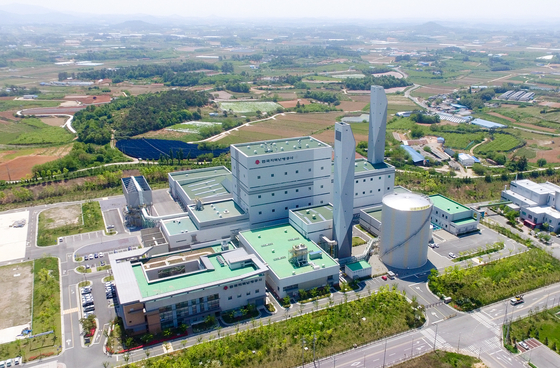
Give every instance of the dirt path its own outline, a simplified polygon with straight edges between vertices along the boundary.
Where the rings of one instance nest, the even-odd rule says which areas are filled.
[[[493,116],[501,118],[511,122],[516,122],[516,120],[512,118],[504,116],[504,115],[494,112],[489,112],[488,114]]]
[[[474,155],[474,149],[479,146],[485,143],[489,140],[488,138],[484,138],[484,141],[474,146],[470,149],[470,154],[473,155]]]

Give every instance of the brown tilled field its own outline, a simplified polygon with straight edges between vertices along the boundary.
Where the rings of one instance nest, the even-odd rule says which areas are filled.
[[[299,100],[300,104],[308,104],[312,103],[308,100],[306,99],[293,99],[295,100],[284,101],[280,101],[278,102],[282,107],[287,108],[292,108],[297,106],[297,103]]]
[[[63,125],[68,119],[67,118],[57,117],[44,117],[40,119],[42,122],[48,125],[53,126],[59,127]]]
[[[41,164],[55,160],[59,158],[58,156],[39,156],[33,155],[31,156],[26,156],[18,157],[14,159],[4,163],[0,164],[0,180],[18,180],[24,178],[27,174],[32,175],[32,170],[31,170],[34,165]]]
[[[368,103],[369,102],[361,101],[341,101],[340,106],[339,104],[338,108],[342,108],[345,111],[361,111]]]

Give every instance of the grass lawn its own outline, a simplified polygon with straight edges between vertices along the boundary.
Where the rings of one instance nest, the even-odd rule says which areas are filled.
[[[59,105],[61,101],[43,101],[21,100],[16,101],[12,100],[0,100],[0,111],[15,110],[43,107],[55,107]]]
[[[444,295],[452,297],[456,308],[462,310],[469,311],[492,303],[501,300],[560,281],[560,261],[541,249],[535,248],[523,253],[491,262],[485,265],[463,269],[458,266],[446,268],[445,273],[438,276],[437,271],[433,270],[430,276],[429,288],[438,296]]]
[[[60,292],[58,259],[53,257],[44,257],[34,261],[33,274],[34,274],[33,297],[33,307],[32,326],[33,334],[54,330],[54,333],[30,339],[18,340],[6,344],[0,345],[0,359],[4,359],[13,358],[17,356],[22,356],[26,361],[57,354],[58,348],[61,344],[61,325]]]
[[[301,339],[305,338],[309,343],[316,335],[316,356],[319,358],[349,349],[355,344],[360,345],[422,325],[424,321],[423,312],[413,309],[418,303],[410,304],[400,292],[385,287],[377,294],[362,298],[356,301],[346,303],[272,324],[263,323],[260,327],[249,329],[211,341],[205,341],[189,348],[163,356],[153,358],[152,366],[198,366],[200,362],[210,360],[212,365],[224,367],[239,367],[250,368],[254,367],[281,368],[297,366],[302,360]],[[313,355],[310,349],[303,358],[308,362],[312,361]],[[129,366],[134,367],[144,366],[144,362],[134,363]]]
[[[529,316],[525,318],[512,323],[510,329],[510,334],[508,343],[513,346],[517,342],[522,341],[531,337],[538,339],[542,343],[546,345],[556,352],[560,352],[560,316],[558,315],[560,312],[560,307],[556,307],[545,311],[539,312],[537,306],[534,312],[531,312]],[[504,340],[506,337],[504,334]]]
[[[425,354],[417,358],[412,359],[400,364],[393,366],[395,368],[471,368],[476,363],[480,362],[480,360],[470,356],[437,350],[437,351]]]
[[[99,230],[104,230],[104,224],[99,203],[96,201],[91,201],[89,202],[85,202],[82,207],[83,224],[78,224],[66,225],[50,229],[46,228],[50,220],[43,212],[39,216],[39,223],[38,230],[37,245],[41,246],[56,245],[58,237],[71,235]]]

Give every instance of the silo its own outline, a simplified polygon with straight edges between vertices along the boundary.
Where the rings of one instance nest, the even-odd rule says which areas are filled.
[[[430,217],[432,209],[432,204],[428,197],[412,193],[392,193],[385,196],[382,201],[382,216],[379,254],[383,262],[388,266],[403,269],[414,269],[422,266],[427,262],[428,244],[431,236],[430,231]]]

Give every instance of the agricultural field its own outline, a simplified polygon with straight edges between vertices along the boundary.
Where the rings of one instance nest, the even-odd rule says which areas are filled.
[[[278,108],[282,108],[282,106],[274,102],[245,102],[221,102],[220,106],[223,110],[230,111],[230,110],[234,113],[255,113],[258,111],[270,113],[271,112],[275,112]]]
[[[0,180],[17,180],[32,176],[32,167],[39,164],[50,162],[65,156],[69,153],[72,147],[73,146],[70,144],[60,146],[39,148],[16,149],[0,151]]]
[[[75,137],[65,129],[60,127],[49,126],[38,119],[32,118],[27,118],[17,122],[0,122],[0,144],[25,145],[44,145],[49,144],[58,145],[70,142]]]
[[[174,125],[165,129],[167,130],[180,132],[183,133],[197,134],[201,132],[199,131],[204,128],[209,128],[223,125],[219,122],[208,122],[196,121],[192,121],[188,122]]]
[[[278,139],[301,136],[310,135],[327,143],[331,143],[335,140],[333,130],[336,119],[340,114],[340,112],[331,112],[329,113],[305,114],[285,113],[275,118],[241,127],[230,132],[223,138],[216,142],[222,144],[231,144],[255,141]]]
[[[437,271],[432,270],[429,286],[431,291],[438,296],[445,295],[453,298],[454,307],[460,310],[469,311],[492,303],[501,300],[560,281],[560,261],[541,249],[535,248],[523,253],[491,262],[481,266],[462,269],[458,266],[447,268],[443,274],[438,276]]]
[[[475,148],[474,151],[475,154],[486,154],[490,152],[509,152],[523,143],[523,141],[516,137],[512,135],[506,134],[500,134],[496,133],[492,135],[494,139]]]

